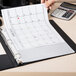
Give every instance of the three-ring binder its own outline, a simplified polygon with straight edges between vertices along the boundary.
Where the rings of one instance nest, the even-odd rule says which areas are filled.
[[[5,56],[4,55],[2,60],[2,57],[1,58],[2,61],[0,61],[1,65],[2,65],[0,68],[0,70],[3,70],[3,69],[14,68],[14,67],[19,67],[21,65],[22,66],[26,64],[33,63],[33,62],[38,62],[38,61],[46,60],[46,59],[51,59],[51,58],[59,57],[64,55],[74,54],[76,52],[76,46],[75,43],[63,31],[60,27],[58,27],[58,25],[52,20],[49,22],[49,20],[48,20],[47,9],[44,6],[43,4],[34,5],[32,7],[34,7],[35,9],[36,10],[36,6],[38,10],[42,11],[40,14],[39,11],[38,11],[38,14],[40,18],[42,23],[42,19],[43,19],[43,22],[46,22],[44,24],[43,23],[42,24],[38,22],[38,23],[36,23],[37,21],[34,22],[33,23],[31,23],[31,26],[33,26],[33,24],[34,24],[34,27],[36,26],[36,28],[34,28],[36,31],[34,31],[32,30],[33,31],[33,35],[34,33],[36,34],[35,32],[37,31],[38,35],[37,35],[40,39],[39,43],[38,43],[39,45],[36,45],[36,44],[32,45],[32,47],[30,47],[27,45],[27,43],[24,44],[24,46],[22,46],[24,42],[24,41],[26,42],[27,41],[27,38],[24,37],[24,39],[26,39],[26,40],[24,40],[21,38],[21,41],[23,41],[23,43],[20,42],[20,40],[17,40],[19,37],[21,37],[22,34],[23,36],[27,34],[21,33],[22,32],[21,29],[20,30],[21,32],[18,32],[18,30],[15,30],[16,32],[14,32],[14,29],[11,26],[15,26],[15,25],[10,25],[10,21],[6,19],[8,19],[8,14],[7,14],[8,12],[7,11],[11,9],[4,9],[2,12],[3,13],[3,18],[4,18],[5,26],[4,26],[5,28],[2,28],[2,30],[0,31],[0,41],[2,43],[3,47],[5,50],[7,54]],[[31,41],[31,39],[33,37],[33,40],[35,40],[37,42],[38,40],[35,40],[36,36],[32,36],[30,37],[30,41]],[[13,36],[10,30],[13,30],[14,33],[16,33],[15,36]],[[21,26],[22,28],[26,27],[26,25],[27,23],[24,23],[25,26],[23,27]],[[43,35],[46,35],[46,37],[44,36],[44,39],[43,39]],[[26,32],[26,30],[28,31],[30,31],[27,29],[25,30],[25,29],[24,30]],[[37,16],[37,12],[35,11],[34,13],[36,12],[36,14],[35,14]],[[44,15],[44,17],[43,18],[40,17]],[[49,37],[51,35],[53,39],[51,39],[51,37]],[[32,41],[31,45],[35,41]],[[25,11],[24,6],[22,7]],[[31,6],[27,6],[30,7],[31,10]],[[40,10],[40,8],[44,8]],[[46,27],[44,31],[44,27]],[[42,40],[44,40],[42,44]],[[18,7],[16,9],[21,7]],[[18,32],[18,35],[17,35],[17,32]],[[28,41],[28,44],[29,44],[29,41]],[[2,67],[4,65],[5,67]],[[12,10],[13,8],[11,8]],[[39,19],[38,17],[37,19]],[[31,21],[33,20],[31,19]],[[34,23],[36,23],[35,25]],[[38,25],[36,26],[36,24]],[[38,29],[36,29],[38,27]],[[46,32],[48,32],[47,34]],[[48,35],[48,33],[50,34]],[[47,38],[48,36],[49,38]],[[46,41],[46,43],[44,43]],[[19,44],[18,46],[17,44]],[[26,45],[28,46],[26,47]],[[5,64],[4,62],[6,62]],[[4,64],[2,65],[2,63]],[[40,8],[37,7],[40,7]],[[28,16],[31,17],[28,15]],[[39,27],[38,27],[39,24]],[[41,24],[41,27],[40,27]],[[31,34],[28,34],[31,35]],[[44,14],[42,15],[42,14]],[[22,17],[22,18],[24,18]],[[43,27],[43,26],[45,26]],[[41,29],[39,30],[39,29]],[[47,29],[49,29],[47,30]],[[40,32],[40,31],[42,31]],[[8,33],[10,33],[8,34]],[[9,36],[9,35],[11,35]],[[17,39],[15,40],[15,39]],[[47,40],[48,39],[48,41]],[[52,40],[54,40],[52,41]],[[15,41],[17,41],[15,42]],[[19,42],[17,43],[17,42]],[[49,43],[49,42],[51,42]],[[49,45],[49,44],[51,44]],[[8,57],[6,58],[6,57]],[[8,64],[8,63],[10,63]],[[25,7],[26,8],[26,7]],[[16,10],[17,11],[17,10]],[[42,11],[43,10],[43,11]],[[10,18],[11,19],[11,18]],[[29,23],[28,23],[29,24]],[[22,24],[21,25],[22,25]],[[29,26],[29,25],[28,25]],[[10,28],[9,27],[10,27]],[[8,30],[8,31],[7,30]],[[39,32],[38,31],[39,31]],[[30,32],[31,33],[31,32]],[[42,36],[41,35],[42,35]],[[40,37],[41,36],[41,37]],[[45,39],[46,38],[46,39]],[[57,40],[56,39],[57,39]],[[56,40],[56,41],[55,40]],[[40,43],[40,44],[39,43]],[[22,46],[22,47],[21,46]],[[37,47],[36,47],[37,46]],[[4,59],[4,60],[3,59]],[[19,64],[20,64],[20,65]]]

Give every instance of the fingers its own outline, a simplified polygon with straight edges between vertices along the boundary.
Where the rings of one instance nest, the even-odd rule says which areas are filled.
[[[51,9],[53,8],[54,4],[53,2],[48,8]]]
[[[55,0],[41,0],[41,3],[45,3],[45,5],[47,9],[51,9],[53,4],[54,4]]]
[[[45,3],[46,7],[48,8],[53,5],[55,0],[46,0]]]
[[[45,0],[41,0],[41,3],[45,3]]]
[[[52,4],[52,5],[48,7],[48,9],[52,9],[54,4]]]

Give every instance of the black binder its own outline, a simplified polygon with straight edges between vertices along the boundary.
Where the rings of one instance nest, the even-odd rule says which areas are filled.
[[[40,61],[47,60],[45,59],[31,62],[18,65],[13,56],[5,42],[2,37],[0,33],[0,41],[3,47],[6,52],[6,55],[1,55],[0,58],[0,71],[3,70],[17,67],[21,66],[32,63]],[[76,45],[68,36],[56,23],[52,20],[50,20],[50,22],[55,29],[61,36],[68,44],[76,53]],[[62,56],[57,56],[60,57]],[[50,59],[52,58],[47,58]],[[64,54],[63,56],[65,56]],[[55,58],[54,56],[53,58]]]

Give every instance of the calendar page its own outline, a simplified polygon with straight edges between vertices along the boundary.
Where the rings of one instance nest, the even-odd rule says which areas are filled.
[[[51,52],[47,50],[46,51],[43,51],[39,49],[39,48],[43,47],[42,48],[46,46],[54,46],[65,42],[52,26],[49,22],[48,18],[47,9],[46,9],[44,4],[39,4],[35,5],[18,7],[7,9],[2,10],[2,13],[4,21],[5,26],[4,27],[2,32],[4,35],[8,44],[12,51],[13,51],[15,57],[16,55],[18,56],[14,58],[20,57],[23,62],[27,61],[25,62],[27,62],[36,60],[50,57],[54,52],[52,50]],[[47,49],[47,47],[45,48]],[[59,53],[60,55],[60,52]]]

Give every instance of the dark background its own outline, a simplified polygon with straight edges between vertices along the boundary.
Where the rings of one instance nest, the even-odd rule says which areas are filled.
[[[40,0],[0,0],[0,4],[1,4],[5,6],[10,6],[14,7],[15,6],[26,5],[30,4],[30,2],[34,4],[40,3]]]
[[[41,0],[0,0],[0,17],[1,15],[1,9],[3,9],[13,7],[21,6],[33,4],[39,4]]]

